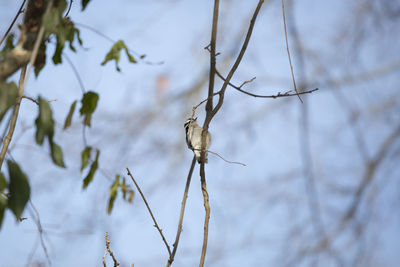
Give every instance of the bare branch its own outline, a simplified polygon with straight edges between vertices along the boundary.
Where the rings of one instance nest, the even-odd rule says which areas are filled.
[[[286,92],[284,93],[278,92],[278,94],[274,95],[259,95],[248,92],[240,88],[242,87],[246,84],[253,81],[255,78],[255,77],[251,79],[242,83],[242,85],[238,86],[236,86],[229,82],[228,84],[233,88],[247,95],[259,98],[273,98],[273,99],[281,97],[287,97],[296,96],[304,94],[308,94],[318,90],[320,89],[316,88],[315,88],[311,90],[305,91],[298,93],[290,93],[291,91]],[[217,70],[216,73],[224,82],[226,80]],[[218,91],[215,95],[219,93]],[[199,103],[202,104],[202,103],[203,102]]]
[[[131,178],[134,183],[144,202],[149,212],[154,223],[154,227],[158,230],[167,249],[170,257],[171,257],[171,252],[170,247],[167,242],[162,232],[162,230],[158,225],[155,218],[147,201],[144,195],[139,186],[135,180],[128,167],[126,168],[127,172],[127,173]]]
[[[205,158],[205,154],[206,138],[210,122],[215,115],[222,106],[226,89],[229,83],[240,63],[244,55],[254,27],[255,22],[264,0],[259,0],[258,4],[255,10],[252,18],[244,41],[241,49],[220,91],[218,92],[219,98],[217,105],[213,108],[214,84],[216,70],[215,65],[215,47],[217,28],[219,0],[214,0],[214,7],[212,31],[210,47],[210,69],[209,86],[208,97],[206,107],[206,118],[203,125],[201,154],[200,165],[201,186],[204,202],[205,211],[204,230],[202,251],[199,265],[200,267],[204,266],[205,257],[207,248],[208,236],[208,231],[210,212],[209,197],[206,184],[204,160]]]
[[[295,91],[297,94],[299,99],[303,104],[303,102],[298,92],[296,84],[294,75],[293,66],[291,61],[291,57],[289,47],[287,34],[286,23],[285,13],[284,0],[282,0],[282,11],[284,27],[285,37],[287,51],[288,57],[289,62],[291,71],[292,79]]]
[[[264,2],[264,0],[259,0],[258,4],[254,12],[244,41],[238,56],[236,60],[228,74],[221,89],[219,101],[213,110],[208,122],[206,118],[205,124],[208,129],[208,125],[211,120],[222,106],[226,89],[229,84],[230,81],[237,69],[244,55],[251,37],[252,33],[256,20],[257,17],[262,5]]]
[[[188,196],[188,192],[194,168],[196,161],[196,159],[194,155],[192,162],[188,175],[184,192],[182,200],[180,215],[175,241],[173,245],[173,249],[172,254],[171,254],[166,266],[168,267],[171,265],[174,260],[175,255],[177,250],[181,232],[182,230],[182,226],[184,213],[186,205],[186,201]]]

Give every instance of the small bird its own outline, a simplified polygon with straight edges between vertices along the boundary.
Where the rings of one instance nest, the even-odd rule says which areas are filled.
[[[201,146],[202,142],[201,141],[203,128],[198,125],[196,121],[197,119],[190,118],[188,119],[187,119],[184,125],[185,130],[186,134],[186,141],[188,148],[192,150],[194,152],[196,159],[200,164],[201,160]],[[211,142],[211,136],[209,132],[207,132],[205,148],[207,152]],[[203,163],[208,163],[208,154],[206,151],[205,156],[205,162]]]

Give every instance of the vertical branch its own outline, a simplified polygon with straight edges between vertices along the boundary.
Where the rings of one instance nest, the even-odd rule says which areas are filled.
[[[214,7],[212,27],[211,31],[210,54],[210,73],[208,87],[208,98],[206,106],[206,118],[203,125],[203,131],[201,135],[200,173],[201,191],[203,194],[205,214],[204,219],[204,224],[203,245],[201,249],[201,254],[199,267],[203,267],[206,256],[208,239],[208,227],[210,220],[210,206],[207,189],[206,178],[206,174],[204,168],[207,132],[212,118],[214,89],[216,56],[215,49],[217,39],[218,17],[219,4],[219,0],[214,0]]]
[[[225,91],[238,67],[244,55],[251,37],[256,20],[257,17],[262,5],[264,2],[264,0],[259,0],[258,4],[255,10],[251,19],[249,27],[244,41],[238,56],[237,57],[224,82],[219,93],[219,100],[217,104],[213,110],[211,116],[210,121],[220,109],[223,103]]]
[[[26,66],[24,66],[21,70],[19,81],[19,96],[16,101],[12,116],[11,121],[8,132],[6,136],[3,141],[3,145],[0,154],[0,171],[4,160],[5,156],[12,138],[15,128],[20,106],[21,103],[24,90],[24,80],[26,72]]]
[[[206,122],[212,119],[210,117],[213,107],[214,84],[215,79],[216,69],[216,46],[217,30],[218,20],[219,4],[219,0],[215,0],[214,3],[213,20],[212,25],[212,29],[210,45],[210,66],[209,79],[208,98],[205,109],[206,109]],[[208,130],[208,127],[209,121],[208,123],[204,125]]]
[[[209,124],[212,118],[213,105],[214,85],[216,69],[216,44],[217,30],[218,20],[219,4],[219,0],[215,0],[214,3],[213,17],[211,38],[210,47],[210,67],[209,82],[208,99],[206,105],[206,118],[203,125],[202,137],[202,141],[200,162],[201,162],[200,166],[201,188],[203,196],[205,212],[204,227],[203,242],[202,249],[199,266],[202,267],[204,266],[206,251],[207,251],[208,237],[208,228],[209,224],[210,212],[209,198],[206,185],[205,168],[204,164],[205,160],[205,156],[206,140]]]
[[[189,186],[190,186],[191,179],[196,161],[196,159],[194,155],[192,162],[188,175],[184,192],[182,200],[180,215],[175,241],[173,245],[173,249],[172,254],[171,254],[166,266],[169,267],[172,263],[174,259],[177,249],[180,237],[180,235],[182,231],[182,227],[184,212],[188,195]]]
[[[224,82],[220,91],[218,92],[219,98],[217,105],[213,108],[212,107],[214,80],[216,71],[215,66],[215,50],[218,16],[219,0],[214,0],[214,7],[212,33],[210,47],[210,76],[208,98],[206,106],[206,118],[203,126],[202,139],[200,172],[201,182],[201,186],[204,202],[205,211],[204,230],[202,251],[199,266],[203,267],[207,248],[208,238],[208,233],[210,213],[209,197],[206,184],[205,171],[205,165],[204,167],[205,157],[206,137],[210,123],[212,119],[222,106],[226,89],[230,81],[238,67],[245,53],[254,27],[255,22],[264,0],[259,0],[258,4],[255,10],[252,18],[244,41],[241,49],[227,77]]]
[[[210,212],[209,197],[207,189],[205,175],[204,162],[202,161],[200,166],[201,186],[202,193],[203,195],[205,212],[204,227],[203,242],[201,255],[199,267],[203,267],[204,266],[206,251],[207,251],[208,237],[208,230],[209,226]]]
[[[298,92],[294,75],[293,67],[292,63],[291,58],[288,41],[286,24],[285,11],[284,0],[281,0],[282,4],[282,10],[284,29],[285,37],[287,53],[291,71],[292,79],[294,88],[297,95],[300,101],[303,103],[303,102]]]

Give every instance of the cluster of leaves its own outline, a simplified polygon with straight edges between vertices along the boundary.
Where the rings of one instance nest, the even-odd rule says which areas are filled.
[[[45,33],[34,68],[37,77],[46,64],[47,43],[56,44],[52,60],[55,65],[62,63],[62,56],[66,44],[72,52],[76,52],[75,43],[82,45],[79,29],[74,24],[65,14],[67,7],[67,0],[53,0],[53,7],[41,17]],[[0,228],[3,219],[5,210],[10,209],[19,221],[30,196],[30,188],[28,179],[16,162],[8,160],[8,179],[0,171]],[[50,156],[54,164],[59,167],[66,168],[62,149],[55,141],[55,123],[53,118],[52,109],[48,101],[40,96],[37,101],[39,110],[35,123],[36,128],[35,139],[37,144],[42,145],[47,141],[49,145]],[[99,165],[100,150],[88,145],[81,151],[81,173],[88,169],[83,182],[83,190],[92,182]],[[18,97],[18,86],[13,82],[0,81],[0,123],[9,109],[14,106]],[[97,106],[99,95],[92,90],[83,94],[79,111],[82,118],[83,127],[90,127],[93,114]],[[121,191],[124,200],[131,203],[135,192],[126,184],[126,180],[117,175],[110,188],[110,198],[108,203],[107,212],[111,213],[119,191]],[[114,44],[106,55],[101,65],[105,65],[109,61],[115,61],[117,71],[121,70],[119,66],[121,52],[125,52],[130,63],[137,63],[137,61],[123,41],[119,40]],[[0,53],[0,57],[4,58],[15,48],[14,35],[10,33]],[[70,127],[77,104],[77,99],[71,105],[64,123],[64,130]],[[81,0],[82,12],[91,0]]]
[[[44,14],[42,22],[45,30],[45,41],[40,48],[39,54],[45,54],[46,50],[46,42],[50,42],[53,36],[56,40],[56,47],[53,55],[52,60],[54,64],[58,64],[62,63],[62,54],[65,46],[67,42],[71,51],[76,52],[76,49],[74,45],[74,41],[77,40],[80,46],[82,45],[82,41],[80,37],[80,31],[68,17],[64,17],[63,15],[67,6],[66,0],[61,0],[56,3],[57,5],[52,9]],[[44,66],[44,64],[40,65],[35,65],[35,74],[38,75],[41,70]],[[88,1],[84,1],[87,3],[82,2],[82,10],[87,6]]]
[[[110,196],[108,203],[107,209],[107,213],[110,214],[113,208],[114,204],[114,202],[118,194],[118,190],[122,192],[123,200],[124,200],[130,203],[133,201],[134,193],[130,186],[126,184],[126,180],[125,177],[122,177],[122,183],[120,183],[120,175],[116,175],[115,179],[109,190]]]

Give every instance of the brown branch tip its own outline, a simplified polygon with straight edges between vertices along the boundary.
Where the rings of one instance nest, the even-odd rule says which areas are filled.
[[[106,244],[105,251],[103,257],[103,266],[106,267],[107,267],[105,260],[107,253],[109,253],[113,260],[114,264],[113,266],[116,267],[120,265],[120,262],[118,262],[110,248],[110,241],[108,236],[108,232],[106,232]]]

